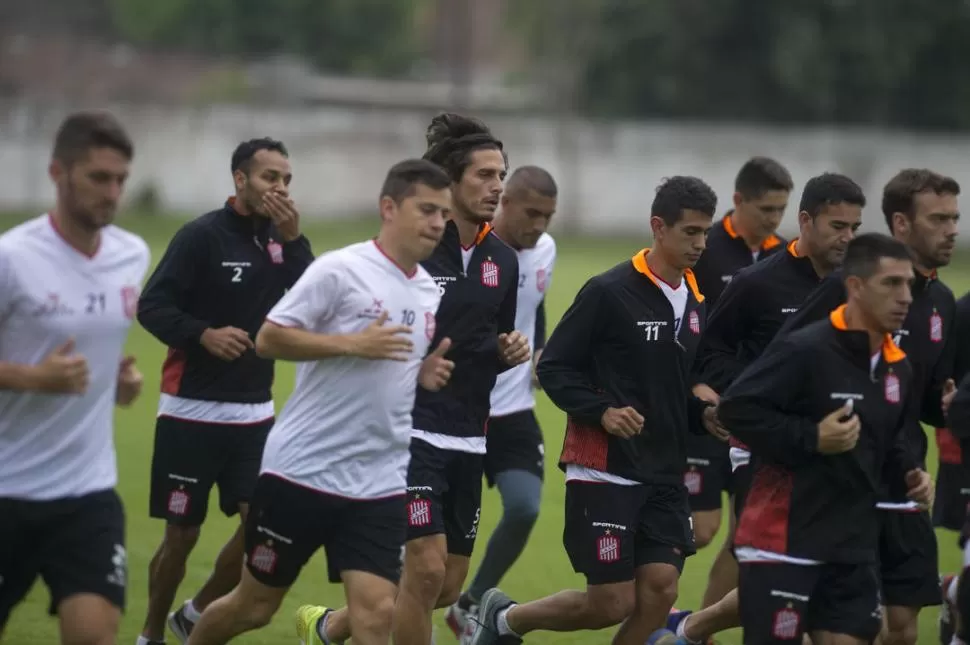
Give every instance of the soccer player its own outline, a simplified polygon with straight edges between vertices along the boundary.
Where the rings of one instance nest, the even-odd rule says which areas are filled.
[[[480,120],[445,112],[433,118],[426,133],[428,147],[423,157],[443,168],[451,180],[453,208],[439,246],[421,265],[430,273],[442,295],[435,342],[447,336],[453,345],[449,356],[455,363],[453,378],[445,388],[435,392],[419,387],[416,395],[408,472],[407,537],[402,576],[395,606],[394,639],[395,645],[427,645],[432,640],[432,610],[456,603],[467,575],[479,522],[484,453],[486,449],[485,429],[490,407],[490,396],[498,374],[530,360],[529,338],[515,329],[519,267],[516,252],[494,234],[491,223],[499,204],[508,167],[502,144]],[[299,611],[297,628],[300,633],[316,633],[325,644],[343,642],[352,635],[346,611],[306,605]]]
[[[789,171],[774,159],[754,156],[743,165],[736,176],[733,208],[712,228],[705,251],[693,269],[708,312],[712,312],[723,291],[738,271],[784,250],[787,242],[775,233],[788,205],[793,183]],[[722,517],[722,492],[727,492],[733,501],[732,472],[728,445],[714,436],[690,434],[687,441],[687,467],[684,480],[689,494],[696,547],[700,549],[709,545],[720,528]],[[730,549],[730,537],[733,533],[734,518],[732,513],[728,535],[710,570],[709,581],[702,606],[713,604],[736,585],[737,567]],[[695,394],[716,403],[717,393],[702,385],[695,389]]]
[[[963,645],[970,641],[970,625],[964,617],[970,616],[970,541],[970,511],[969,509],[960,533],[959,545],[964,552],[964,568],[951,587],[944,590],[948,597],[946,605],[951,614],[947,623],[940,626],[948,628],[949,638],[943,641],[943,645]],[[947,419],[954,438],[964,446],[970,438],[970,374],[966,374],[946,407]]]
[[[59,617],[62,644],[114,643],[126,599],[127,571],[124,510],[118,494],[113,418],[115,405],[129,406],[140,393],[142,378],[131,357],[122,354],[134,318],[139,288],[150,265],[150,251],[142,238],[112,225],[134,155],[130,137],[113,116],[99,112],[77,112],[67,117],[56,132],[49,172],[57,193],[53,210],[0,234],[0,519],[0,637],[14,607],[27,595],[39,575],[50,591],[49,613]]]
[[[740,591],[744,643],[751,645],[789,643],[809,633],[815,643],[869,644],[881,630],[880,585],[876,564],[882,522],[876,506],[887,479],[901,483],[910,499],[925,505],[932,501],[932,479],[921,467],[906,438],[914,377],[913,368],[890,334],[901,327],[912,301],[913,262],[905,245],[883,234],[864,234],[850,242],[842,269],[848,302],[831,312],[830,317],[777,340],[724,393],[718,411],[720,421],[753,450],[754,476],[735,535],[735,550],[740,566]]]
[[[231,590],[239,580],[243,555],[243,528],[258,474],[263,447],[275,415],[272,398],[273,362],[255,353],[252,341],[267,313],[314,259],[308,240],[299,231],[299,215],[287,193],[292,174],[285,145],[269,138],[241,142],[232,155],[231,170],[236,192],[222,207],[185,224],[176,234],[148,282],[138,305],[138,321],[169,349],[162,371],[151,478],[150,515],[167,521],[163,539],[149,566],[149,598],[147,615],[138,645],[164,643],[165,622],[207,512],[210,489],[218,483],[221,509],[228,517],[240,513],[241,525],[222,550],[207,583],[167,619],[170,629],[183,642],[207,605]]]
[[[639,645],[664,622],[677,593],[678,579],[686,558],[694,552],[687,493],[683,485],[686,431],[715,431],[715,407],[690,394],[690,366],[704,327],[704,303],[691,270],[703,251],[716,206],[716,196],[709,186],[698,178],[677,176],[662,183],[652,203],[650,223],[655,245],[589,281],[581,289],[546,344],[536,372],[550,399],[567,413],[567,431],[559,466],[566,472],[564,545],[575,570],[587,577],[586,591],[572,590],[520,605],[496,588],[483,594],[476,626],[470,640],[472,645],[520,642],[525,634],[539,630],[566,632],[604,628],[623,623],[613,642],[617,645]]]
[[[255,341],[259,355],[299,363],[294,391],[269,435],[245,533],[246,566],[234,591],[210,604],[188,639],[189,645],[221,645],[240,634],[268,624],[304,565],[322,545],[327,553],[329,581],[344,584],[355,644],[388,645],[406,528],[406,483],[413,403],[418,382],[430,391],[440,389],[447,381],[454,363],[444,358],[451,341],[443,337],[433,352],[428,352],[436,335],[435,314],[441,299],[436,284],[419,263],[429,257],[441,238],[451,203],[450,178],[432,162],[410,159],[391,168],[382,187],[380,201],[381,229],[376,239],[322,254],[270,312]],[[303,643],[319,642],[315,634],[300,633]]]
[[[500,375],[491,394],[491,409],[486,438],[485,477],[489,485],[497,487],[502,499],[503,515],[488,542],[482,563],[471,585],[448,610],[445,621],[458,638],[463,633],[484,592],[497,585],[523,551],[539,512],[544,471],[544,449],[542,433],[534,412],[534,369],[532,365],[522,364]],[[558,186],[547,171],[534,166],[523,166],[514,171],[507,181],[494,227],[495,234],[517,251],[519,267],[516,322],[515,327],[527,335],[533,352],[533,366],[541,355],[545,339],[545,321],[544,296],[551,282],[556,255],[556,244],[546,229],[556,208]]]

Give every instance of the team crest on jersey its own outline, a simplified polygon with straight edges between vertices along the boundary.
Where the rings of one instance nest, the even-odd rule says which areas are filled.
[[[131,286],[126,286],[121,288],[121,295],[124,314],[129,319],[133,319],[137,312],[137,307],[139,292],[137,287]]]
[[[409,502],[407,509],[408,520],[409,526],[416,527],[421,527],[431,525],[431,505],[428,499],[417,498]]]
[[[930,340],[935,343],[941,342],[943,339],[943,323],[942,318],[938,312],[935,309],[930,319]]]
[[[484,286],[492,288],[498,287],[500,282],[500,273],[499,266],[494,262],[488,259],[482,262],[480,270],[481,278],[481,282]]]
[[[597,558],[600,563],[610,563],[618,561],[620,557],[620,542],[619,538],[608,530],[605,534],[598,538],[597,543]]]
[[[170,493],[167,506],[169,514],[175,516],[183,516],[187,515],[190,507],[190,494],[183,489],[177,489]]]
[[[800,614],[790,606],[777,611],[774,616],[772,627],[772,634],[775,639],[782,640],[794,640],[798,638],[800,633]]]
[[[267,246],[267,250],[273,264],[282,264],[284,261],[282,246],[277,242],[271,239]]]
[[[688,318],[688,325],[690,330],[693,334],[698,335],[701,333],[699,316],[696,311],[690,311]]]
[[[894,404],[899,403],[901,398],[900,385],[899,377],[890,371],[885,378],[885,398],[887,402]]]
[[[264,545],[257,545],[253,550],[249,559],[249,564],[256,570],[265,574],[272,574],[275,570],[278,557],[276,552],[271,543]]]
[[[536,285],[539,292],[544,292],[546,288],[546,271],[543,269],[538,269],[536,273]]]
[[[684,484],[687,490],[690,495],[700,495],[703,489],[703,476],[701,472],[691,469],[684,473]]]
[[[425,312],[425,319],[426,323],[425,327],[426,337],[430,343],[433,339],[435,334],[436,328],[436,323],[435,314],[431,312]]]

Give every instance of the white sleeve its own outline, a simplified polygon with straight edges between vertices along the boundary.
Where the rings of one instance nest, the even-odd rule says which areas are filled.
[[[313,331],[321,331],[323,327],[339,310],[344,290],[344,266],[338,255],[332,253],[322,255],[314,261],[274,307],[267,316],[267,321],[285,327],[295,327]]]
[[[550,237],[551,244],[547,260],[546,261],[546,282],[544,292],[547,294],[551,285],[553,276],[555,263],[557,258],[557,246],[553,238]]]

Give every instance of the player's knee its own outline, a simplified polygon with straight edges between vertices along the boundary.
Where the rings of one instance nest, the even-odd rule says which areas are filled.
[[[651,606],[665,603],[671,606],[677,600],[678,590],[679,572],[674,566],[656,566],[650,568],[649,574],[638,578],[637,593],[640,597],[640,604]]]
[[[884,645],[915,645],[918,638],[918,612],[909,608],[896,608],[890,607],[886,613],[885,630],[880,641]]]
[[[615,585],[603,585],[590,588],[587,593],[587,605],[586,609],[588,629],[604,629],[619,624],[632,614],[636,603],[634,588],[632,584],[617,584]]]
[[[358,602],[354,605],[347,606],[352,632],[356,634],[361,633],[389,633],[392,627],[395,605],[395,597],[391,593],[383,596],[367,598],[365,602]]]
[[[404,578],[404,583],[408,588],[410,592],[430,602],[436,602],[441,594],[446,576],[446,557],[432,549],[421,549],[420,552],[406,556],[405,562],[406,570]]]
[[[509,500],[504,507],[504,515],[511,522],[518,526],[526,528],[531,528],[535,523],[538,517],[540,510],[541,498],[538,496],[521,496]]]
[[[168,524],[166,527],[162,546],[166,556],[187,559],[197,542],[200,535],[200,526],[187,526]]]

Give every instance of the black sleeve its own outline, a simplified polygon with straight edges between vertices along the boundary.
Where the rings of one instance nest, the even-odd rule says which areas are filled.
[[[697,397],[692,394],[688,393],[688,430],[692,433],[698,435],[709,435],[703,421],[703,413],[705,409],[714,405]]]
[[[498,312],[497,323],[498,334],[508,334],[515,330],[515,324],[517,309],[517,299],[518,287],[517,276],[519,275],[518,258],[513,255],[510,265],[511,275],[517,278],[510,281],[505,295],[502,301]],[[512,367],[501,358],[498,351],[497,336],[495,340],[496,345],[495,358],[499,375]]]
[[[735,277],[727,286],[714,306],[708,319],[695,361],[693,381],[707,385],[720,394],[739,376],[745,366],[738,356],[738,348],[752,318],[752,308],[757,306],[747,295],[752,291],[751,281],[743,274]]]
[[[147,283],[139,300],[137,317],[141,325],[150,333],[167,346],[176,349],[186,349],[198,343],[203,332],[210,326],[208,322],[196,318],[187,311],[192,299],[193,287],[204,267],[207,253],[207,244],[202,229],[185,226],[176,233]]]
[[[946,419],[942,410],[942,397],[946,381],[953,377],[953,370],[957,340],[954,327],[946,336],[944,347],[926,382],[924,391],[917,394],[920,401],[920,420],[924,423],[939,428],[946,426]]]
[[[966,374],[961,382],[948,410],[947,418],[951,432],[957,437],[961,439],[966,439],[970,438],[970,374]]]
[[[545,302],[543,298],[537,308],[534,335],[535,339],[534,342],[535,350],[538,351],[544,348],[546,340],[546,321]]]
[[[755,360],[728,389],[721,397],[718,412],[719,419],[729,432],[751,448],[752,453],[758,453],[775,462],[791,468],[811,460],[817,452],[818,438],[817,423],[808,417],[792,413],[793,407],[805,397],[804,385],[808,381],[811,363],[805,352],[787,340],[782,340],[771,345],[762,356]]]
[[[846,302],[847,297],[841,273],[837,272],[826,277],[810,294],[795,313],[790,315],[776,335],[774,339],[781,339],[786,335],[819,320],[823,320],[835,309]]]
[[[291,288],[302,275],[305,270],[315,259],[309,240],[304,235],[300,235],[297,239],[282,244],[283,248],[285,279],[286,289]]]
[[[953,378],[959,383],[965,375],[970,374],[970,293],[960,299],[957,304],[953,336],[955,337],[953,374]]]
[[[555,405],[577,421],[587,425],[599,426],[605,409],[616,405],[609,397],[595,386],[589,376],[592,361],[593,343],[601,335],[602,317],[610,315],[603,311],[605,299],[602,288],[594,279],[584,285],[549,337],[537,367],[537,377],[543,389]]]

